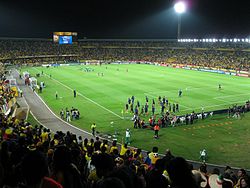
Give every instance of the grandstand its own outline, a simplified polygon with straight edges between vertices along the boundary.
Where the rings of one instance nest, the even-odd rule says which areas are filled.
[[[249,88],[250,48],[250,44],[246,42],[194,42],[189,43],[172,40],[157,41],[153,40],[80,40],[78,44],[59,46],[48,40],[0,39],[0,62],[7,69],[13,71],[8,73],[0,66],[1,83],[0,96],[1,111],[0,124],[1,129],[0,172],[0,187],[20,187],[24,185],[46,187],[46,183],[58,187],[110,187],[110,183],[118,187],[152,187],[156,186],[165,187],[211,187],[219,181],[228,187],[241,187],[245,183],[250,185],[248,176],[245,169],[249,168],[249,164],[240,163],[244,169],[238,169],[236,175],[235,170],[224,164],[214,166],[204,163],[188,163],[184,158],[175,156],[176,150],[172,151],[174,155],[168,149],[163,157],[159,151],[164,151],[168,148],[159,148],[160,142],[150,141],[155,146],[148,154],[140,149],[128,146],[123,143],[118,147],[116,142],[107,137],[108,141],[103,137],[100,141],[89,134],[90,124],[82,131],[66,123],[58,118],[45,105],[49,105],[50,109],[55,109],[50,102],[44,104],[45,99],[43,93],[33,92],[29,87],[24,85],[24,78],[29,72],[17,74],[16,70],[29,71],[33,75],[39,71],[44,70],[45,83],[51,86],[49,81],[54,79],[56,68],[50,68],[54,65],[60,69],[63,65],[70,64],[87,66],[81,74],[93,74],[99,79],[96,73],[101,67],[115,70],[115,78],[118,79],[118,72],[123,69],[122,66],[128,64],[152,64],[152,69],[166,66],[170,69],[185,71],[184,69],[200,70],[203,74],[207,72],[220,73],[212,76],[222,79],[221,75],[224,74],[242,80],[243,88]],[[235,124],[232,131],[238,131],[234,128],[239,125],[239,131],[246,132],[244,136],[248,136],[249,114],[250,104],[243,96],[249,97],[249,93],[247,92],[239,96],[246,102],[233,107],[233,111],[225,111],[231,113],[229,122],[224,110],[216,123],[220,130],[223,123]],[[27,116],[29,112],[29,106],[32,106],[34,115],[43,126],[38,125],[27,122]],[[6,81],[7,74],[12,74],[17,81],[16,89],[12,88]],[[245,115],[242,122],[232,116],[236,114]],[[198,120],[197,125],[203,127],[206,121]],[[107,125],[100,125],[103,120],[101,116],[97,126],[103,127]],[[101,107],[105,112],[101,115],[106,116],[108,109]],[[67,93],[67,87],[57,93]],[[169,132],[176,131],[171,128],[164,129]],[[139,132],[153,136],[151,132]],[[75,74],[78,67],[70,70]],[[92,101],[87,96],[81,96],[87,100]],[[78,91],[77,101],[82,91]],[[82,117],[87,115],[91,116],[91,113],[85,113]],[[232,148],[220,150],[226,152]],[[240,156],[242,161],[247,156]],[[61,100],[66,104],[66,98]],[[247,137],[242,139],[247,143]],[[72,90],[69,95],[73,98]],[[188,127],[184,125],[177,128]],[[22,89],[23,96],[19,93]],[[245,144],[245,149],[250,149]],[[243,121],[247,125],[241,125]],[[211,124],[210,118],[207,123]],[[49,73],[45,76],[45,71]],[[36,78],[40,81],[40,76]],[[90,76],[86,79],[94,78]],[[191,164],[196,164],[192,168]],[[28,67],[37,67],[32,69]],[[56,84],[52,87],[56,88]]]

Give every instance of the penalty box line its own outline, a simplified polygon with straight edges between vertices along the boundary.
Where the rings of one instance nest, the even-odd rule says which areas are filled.
[[[78,94],[79,95],[83,97],[85,99],[91,102],[105,110],[118,117],[121,119],[125,119],[123,117],[110,110],[96,102],[82,94],[83,93],[77,92]],[[73,91],[73,89],[59,81],[53,78],[50,78],[53,80],[66,88],[72,91]],[[36,68],[33,69],[37,69],[35,70],[40,71]],[[44,74],[48,77],[50,77],[46,74]]]

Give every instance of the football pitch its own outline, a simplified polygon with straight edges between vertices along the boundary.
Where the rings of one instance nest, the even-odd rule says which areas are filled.
[[[198,113],[203,107],[205,111],[210,111],[227,108],[235,104],[241,105],[250,99],[250,79],[240,77],[203,72],[180,69],[176,69],[151,65],[127,64],[111,65],[89,65],[50,67],[23,67],[21,71],[28,71],[33,77],[38,73],[44,72],[38,79],[38,83],[43,80],[45,87],[40,95],[52,110],[59,116],[60,110],[73,107],[79,109],[81,115],[80,119],[71,121],[72,124],[84,130],[90,131],[90,126],[94,121],[97,125],[97,130],[102,135],[112,135],[117,132],[119,142],[121,142],[127,128],[131,128],[131,146],[137,147],[147,150],[151,150],[153,146],[158,146],[161,154],[169,147],[175,156],[184,156],[186,159],[199,160],[199,151],[205,148],[208,153],[208,162],[218,164],[250,168],[250,160],[248,156],[250,149],[250,114],[248,113],[240,120],[228,118],[226,114],[222,115],[216,115],[203,120],[199,120],[192,125],[185,125],[174,127],[162,128],[159,133],[159,139],[153,139],[154,131],[147,129],[134,129],[131,119],[134,114],[125,113],[125,105],[129,97],[135,96],[135,103],[138,99],[141,105],[145,105],[145,97],[149,97],[149,115],[140,117],[147,122],[151,114],[151,110],[152,98],[156,103],[156,113],[159,114],[161,109],[158,103],[158,96],[165,96],[171,104],[178,103],[180,109],[179,116],[194,111]],[[178,92],[181,88],[183,92],[182,97],[178,97]],[[77,91],[77,97],[73,98],[73,90]],[[56,91],[58,95],[57,101],[55,95]],[[218,89],[220,83],[222,88]]]

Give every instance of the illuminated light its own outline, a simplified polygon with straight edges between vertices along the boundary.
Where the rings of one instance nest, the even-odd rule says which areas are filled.
[[[232,40],[234,39],[229,39],[230,42],[234,41]]]
[[[206,42],[209,42],[209,39],[206,39]]]
[[[236,37],[233,41],[233,42],[237,42],[237,41]]]
[[[200,42],[202,42],[202,39],[200,39]]]
[[[185,12],[186,10],[186,6],[184,2],[177,2],[174,6],[175,11],[179,14],[181,14]]]
[[[216,39],[212,39],[212,42],[216,42]]]
[[[219,43],[220,42],[223,40],[219,39]]]
[[[203,39],[201,40],[204,42],[207,40]]]
[[[222,39],[222,42],[224,42],[228,41],[228,39]]]
[[[212,42],[212,39],[209,39],[209,42]]]
[[[245,42],[245,39],[241,39],[242,42]]]
[[[245,41],[248,42],[249,41],[246,37]]]
[[[226,39],[227,42],[229,42],[229,39]]]

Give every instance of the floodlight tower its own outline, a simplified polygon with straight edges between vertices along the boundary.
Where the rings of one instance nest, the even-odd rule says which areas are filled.
[[[177,35],[177,39],[180,39],[181,37],[181,14],[185,12],[186,10],[186,4],[184,2],[181,1],[177,2],[174,6],[174,8],[178,16],[178,26]]]

